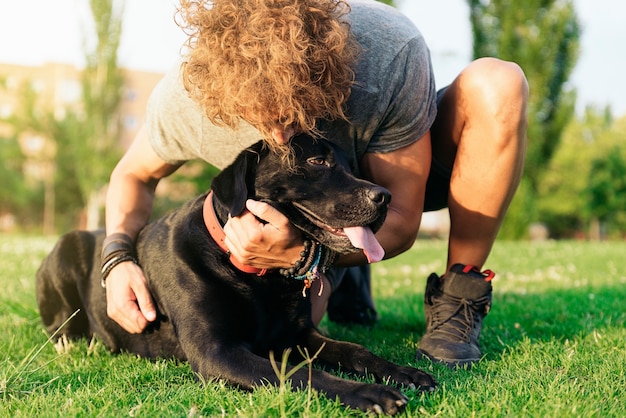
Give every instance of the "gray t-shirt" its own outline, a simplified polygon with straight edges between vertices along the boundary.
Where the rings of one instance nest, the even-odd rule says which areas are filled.
[[[347,104],[347,115],[350,121],[320,121],[319,127],[326,137],[347,151],[353,170],[358,173],[358,162],[365,153],[384,153],[409,145],[427,132],[436,117],[436,90],[428,49],[421,34],[409,19],[393,8],[372,0],[350,0],[351,11],[348,17],[353,33],[361,47],[362,53],[355,67],[356,81]],[[174,164],[194,159],[202,159],[219,168],[227,166],[241,150],[262,138],[256,129],[242,121],[236,131],[212,124],[199,105],[189,97],[182,84],[180,66],[176,66],[156,86],[148,103],[147,120],[148,133],[152,146],[159,157]]]

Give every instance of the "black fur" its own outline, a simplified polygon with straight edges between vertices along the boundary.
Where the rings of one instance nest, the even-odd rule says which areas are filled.
[[[362,346],[330,339],[320,334],[313,326],[310,316],[310,299],[302,296],[303,282],[286,278],[274,271],[262,276],[247,274],[235,269],[207,232],[203,219],[204,195],[191,201],[172,213],[146,226],[137,238],[137,254],[158,307],[159,317],[143,334],[129,334],[107,317],[105,291],[100,285],[100,250],[104,236],[103,232],[76,231],[63,236],[37,272],[37,297],[43,322],[48,332],[53,333],[77,308],[81,311],[61,332],[71,337],[87,337],[95,334],[113,352],[126,351],[146,357],[174,357],[189,361],[194,371],[205,378],[218,377],[240,388],[250,389],[266,382],[277,384],[278,380],[267,357],[271,351],[279,361],[283,351],[291,347],[296,355],[298,346],[314,354],[324,344],[319,359],[322,363],[357,373],[371,373],[379,382],[388,379],[400,384],[431,390],[437,384],[431,376],[414,368],[395,365],[374,355]],[[340,227],[369,224],[375,231],[382,225],[391,196],[385,189],[354,177],[340,151],[328,142],[300,135],[292,140],[295,164],[290,169],[260,142],[241,153],[234,163],[217,176],[212,185],[218,217],[224,220],[230,212],[234,217],[242,212],[248,197],[268,202],[285,214],[304,233],[340,253],[355,251],[347,238],[336,233]],[[342,379],[320,370],[313,370],[311,385],[331,398],[338,396],[343,403],[352,407],[391,414],[401,411],[406,404],[406,398],[396,387],[379,384],[368,384]],[[303,369],[291,376],[295,386],[306,385],[309,379],[308,370]]]

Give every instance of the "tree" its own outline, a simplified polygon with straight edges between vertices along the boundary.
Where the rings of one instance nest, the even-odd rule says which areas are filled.
[[[596,158],[592,162],[587,190],[587,208],[592,219],[598,221],[598,233],[597,238],[603,239],[615,218],[621,212],[626,211],[626,159],[623,157],[620,149],[616,147],[607,155],[602,158]]]
[[[0,187],[0,215],[10,214],[15,215],[21,213],[30,208],[32,201],[33,193],[26,183],[24,177],[23,169],[25,158],[15,138],[0,138],[0,165],[0,177],[2,180],[2,187]]]
[[[90,0],[90,7],[95,26],[96,42],[94,50],[86,53],[86,67],[83,73],[82,92],[84,112],[81,116],[67,122],[77,124],[73,127],[65,126],[65,130],[70,129],[75,134],[65,137],[72,152],[64,156],[72,161],[86,209],[86,227],[92,229],[101,226],[100,213],[102,206],[102,195],[110,173],[115,163],[120,157],[119,142],[121,127],[119,108],[122,96],[123,77],[117,62],[117,52],[120,42],[122,30],[122,10],[114,6],[119,3],[113,0]]]
[[[524,183],[530,194],[535,195],[542,178],[559,143],[563,130],[574,114],[576,91],[566,84],[578,59],[579,49],[580,26],[571,0],[529,0],[522,2],[511,0],[469,0],[473,39],[473,57],[493,56],[516,62],[524,69],[530,85],[528,143]],[[534,209],[514,203],[510,210],[520,209],[533,213]],[[527,222],[532,220],[529,215]]]
[[[56,149],[56,144],[50,134],[54,127],[55,121],[51,111],[43,105],[31,82],[26,80],[19,87],[17,94],[19,98],[15,112],[3,120],[12,127],[15,136],[8,141],[13,143],[7,146],[4,151],[9,153],[3,159],[7,173],[17,174],[22,177],[18,183],[14,177],[12,183],[14,195],[7,195],[7,207],[12,206],[12,213],[17,214],[21,225],[25,226],[31,223],[32,219],[41,218],[44,233],[54,233],[55,212],[54,208],[55,202],[54,177],[55,171],[54,157]],[[29,166],[32,173],[30,182],[24,178]],[[17,210],[25,204],[29,204],[28,210]],[[43,195],[43,202],[38,201],[37,195]],[[40,218],[34,213],[43,213]]]
[[[83,171],[78,171],[80,167],[80,152],[87,154],[91,152],[85,148],[85,138],[84,117],[79,117],[77,113],[70,112],[55,124],[52,135],[57,143],[55,187],[56,217],[56,227],[61,231],[83,227],[85,223],[85,198],[80,186]]]
[[[614,120],[609,108],[599,109],[588,107],[582,117],[577,118],[569,124],[543,178],[538,190],[537,203],[540,218],[548,227],[552,236],[556,238],[579,236],[589,229],[589,236],[599,238],[600,222],[604,222],[604,229],[609,233],[613,232],[619,235],[619,231],[626,231],[626,191],[624,187],[625,174],[619,174],[622,164],[626,159],[626,148],[624,141],[626,134],[626,117]]]

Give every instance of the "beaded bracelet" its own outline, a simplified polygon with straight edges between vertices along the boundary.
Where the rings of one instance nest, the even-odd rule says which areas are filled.
[[[302,274],[297,275],[292,277],[293,279],[300,280],[308,280],[309,283],[315,280],[318,276],[318,268],[322,253],[322,246],[317,246],[314,252],[312,251],[309,253],[314,255],[311,263],[306,263],[303,267],[308,269]]]
[[[121,233],[115,233],[106,237],[103,243],[101,254],[101,285],[104,289],[106,286],[106,279],[113,268],[122,263],[127,261],[131,261],[138,265],[138,261],[135,255],[132,239],[128,235]]]
[[[307,264],[312,263],[311,253],[312,248],[314,245],[313,241],[307,239],[304,242],[304,247],[300,254],[300,259],[295,262],[290,268],[286,269],[280,269],[279,271],[283,276],[288,277],[293,277],[298,276],[302,274],[302,272],[306,272],[309,268]]]
[[[324,246],[318,242],[306,239],[304,242],[304,248],[300,255],[300,259],[293,264],[289,269],[280,269],[279,271],[283,276],[300,280],[309,280],[310,283],[317,277],[319,272],[325,273],[329,267],[333,264],[337,257],[337,253]]]

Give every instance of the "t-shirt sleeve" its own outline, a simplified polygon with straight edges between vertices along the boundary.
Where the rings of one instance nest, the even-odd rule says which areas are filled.
[[[161,79],[152,92],[147,105],[146,127],[150,142],[157,155],[165,161],[171,164],[178,164],[201,157],[201,143],[204,113],[199,105],[190,98],[182,83],[180,66],[176,66]]]
[[[383,94],[379,103],[379,110],[383,115],[379,126],[368,145],[367,152],[389,152],[406,146],[416,141],[427,133],[435,119],[437,112],[435,80],[431,64],[429,51],[422,37],[418,36],[412,39],[396,56],[387,69],[385,80],[381,87]]]

